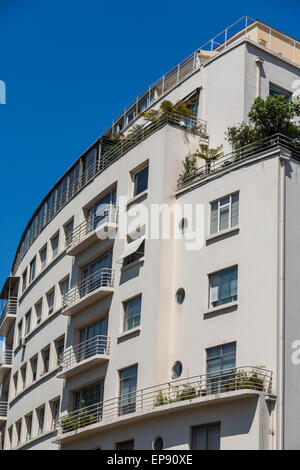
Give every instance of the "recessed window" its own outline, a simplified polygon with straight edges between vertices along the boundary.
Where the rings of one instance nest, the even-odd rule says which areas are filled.
[[[55,400],[51,403],[51,411],[52,425],[52,429],[54,429],[56,425],[56,421],[59,416],[60,404],[60,400],[59,398]]]
[[[72,242],[72,237],[74,222],[73,218],[71,221],[64,226],[65,240],[65,244],[68,245]]]
[[[134,450],[134,439],[131,440],[119,442],[115,444],[115,449],[118,450]]]
[[[123,330],[124,332],[136,327],[140,326],[141,306],[141,295],[138,296],[128,301],[124,302],[124,315]]]
[[[232,384],[232,377],[233,371],[236,367],[236,342],[233,342],[206,349],[206,362],[207,382],[207,391],[209,394],[214,393],[220,393],[228,390],[228,384]]]
[[[182,363],[180,361],[176,361],[173,366],[172,369],[172,378],[175,379],[179,378],[181,376],[182,372]]]
[[[46,374],[49,370],[50,366],[50,346],[48,347],[42,351],[42,359],[43,363],[42,374]]]
[[[35,258],[31,261],[30,266],[30,271],[29,278],[29,282],[32,282],[34,280],[36,273],[36,258]]]
[[[26,431],[26,441],[30,440],[32,436],[32,413],[31,413],[25,417]]]
[[[232,302],[237,300],[238,267],[236,266],[231,268],[220,271],[210,275],[209,278],[210,293],[209,300],[209,308],[213,308],[227,303]]]
[[[119,414],[122,415],[129,413],[135,412],[136,406],[136,400],[137,378],[137,373],[138,369],[136,365],[119,371],[120,381],[120,387],[119,410]]]
[[[42,270],[46,267],[47,261],[47,246],[45,246],[40,252],[40,262],[41,270]]]
[[[34,382],[37,378],[37,367],[38,357],[36,356],[30,360],[31,372],[32,378],[32,382]]]
[[[162,437],[159,436],[155,438],[152,445],[153,450],[158,450],[156,451],[163,450],[163,441]]]
[[[220,423],[211,423],[213,424],[208,424],[197,426],[193,426],[192,429],[191,450],[220,450]]]
[[[183,288],[179,288],[176,293],[176,297],[177,303],[181,305],[184,301],[185,297],[185,290]]]
[[[55,342],[56,355],[57,359],[57,366],[59,363],[59,361],[62,356],[62,355],[64,351],[64,345],[65,341],[64,337]]]
[[[186,231],[188,226],[188,222],[186,218],[182,218],[179,224],[179,227],[183,235]]]
[[[134,187],[133,196],[136,196],[141,193],[148,189],[148,166],[147,166],[142,169],[138,171],[133,174],[133,181]]]
[[[36,317],[36,323],[37,325],[41,323],[42,317],[42,299],[35,305]]]
[[[99,404],[103,401],[104,385],[104,381],[102,380],[98,382],[78,390],[74,392],[73,399],[74,397],[74,410],[77,410],[81,408],[87,407],[91,407],[91,406],[99,403]]]
[[[141,237],[135,240],[130,241],[127,245],[121,256],[123,260],[123,265],[124,267],[139,260],[144,257],[145,249],[145,236],[141,236]]]
[[[213,234],[221,231],[235,226],[238,224],[239,212],[239,193],[234,193],[211,203],[211,234]]]
[[[60,288],[61,304],[63,307],[63,303],[64,297],[68,291],[69,289],[69,278],[66,279],[60,282]]]
[[[27,268],[26,268],[22,275],[22,292],[24,292],[27,286]]]
[[[55,293],[54,289],[48,293],[46,297],[47,297],[48,313],[49,316],[54,310],[54,297]]]
[[[31,330],[31,311],[30,311],[26,314],[25,319],[25,336],[29,334]]]
[[[283,96],[288,99],[291,99],[292,95],[293,94],[281,88],[274,85],[270,84],[269,89],[269,94],[270,96],[274,96],[278,95]]]
[[[59,232],[58,234],[54,236],[51,240],[52,252],[52,259],[53,259],[58,255],[59,247]]]
[[[44,406],[37,411],[38,427],[38,435],[42,435],[44,430],[45,414],[45,406]]]

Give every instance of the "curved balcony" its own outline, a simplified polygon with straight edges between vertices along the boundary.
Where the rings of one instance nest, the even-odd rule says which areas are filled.
[[[109,359],[110,338],[103,335],[98,335],[79,344],[66,349],[59,359],[59,370],[57,374],[57,378],[66,379],[74,375],[82,372],[90,368],[101,364],[108,361]]]
[[[102,268],[75,285],[63,296],[63,315],[71,316],[95,302],[113,293],[114,289],[114,281],[115,271],[109,268]]]
[[[12,366],[13,352],[12,350],[6,349],[0,356],[0,383],[3,383],[4,380],[7,375],[11,370]]]
[[[4,308],[0,316],[0,336],[7,336],[16,319],[17,309],[17,297],[11,297],[9,298],[8,298]]]
[[[182,411],[188,407],[197,407],[211,405],[215,402],[225,402],[253,397],[263,394],[267,396],[272,392],[272,372],[260,367],[245,366],[233,369],[229,369],[173,381],[136,391],[111,399],[84,407],[59,417],[56,423],[57,434],[54,443],[63,443],[71,440],[80,433],[91,434],[106,426],[119,426],[121,421],[131,422],[150,417],[154,417],[153,413],[164,414]]]
[[[0,427],[1,427],[5,424],[7,420],[8,406],[8,402],[4,401],[0,401]]]
[[[108,238],[115,233],[118,222],[118,207],[112,204],[105,204],[98,209],[96,214],[94,214],[78,226],[68,235],[66,240],[67,254],[73,256],[77,256],[98,240],[102,240]]]

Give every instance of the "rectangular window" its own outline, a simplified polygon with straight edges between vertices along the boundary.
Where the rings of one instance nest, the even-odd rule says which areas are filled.
[[[191,450],[220,450],[220,423],[212,423],[204,425],[196,426],[192,426],[192,435]]]
[[[146,166],[146,167],[137,172],[133,174],[133,181],[134,187],[133,196],[136,196],[141,193],[148,189],[148,166]]]
[[[48,293],[47,296],[48,314],[49,316],[54,310],[54,296],[55,292],[54,289]]]
[[[58,234],[51,239],[52,253],[52,259],[53,259],[58,255],[59,249],[59,234]]]
[[[16,429],[17,443],[17,447],[21,442],[21,430],[22,422],[21,420],[16,423]]]
[[[69,288],[69,278],[68,278],[63,281],[60,282],[60,290],[61,302],[61,306],[63,306],[63,300],[66,293],[68,292]]]
[[[293,94],[281,88],[274,85],[270,84],[269,89],[269,95],[272,96],[280,95],[283,96],[288,99],[291,99],[292,95]]]
[[[25,319],[25,336],[29,334],[31,330],[31,311],[30,311],[26,314]]]
[[[26,431],[26,441],[30,440],[32,436],[32,413],[25,417]]]
[[[126,248],[125,253],[122,254],[123,261],[123,265],[124,267],[139,260],[144,257],[145,251],[145,238],[143,234],[141,237],[135,240],[132,240],[129,236],[128,239],[128,244]]]
[[[36,323],[37,325],[41,323],[42,317],[42,299],[36,304],[35,308],[36,314]]]
[[[237,300],[238,267],[236,266],[231,268],[223,270],[213,274],[209,275],[209,285],[210,289],[209,302],[209,308],[213,308],[227,303],[232,302]]]
[[[58,366],[60,355],[61,357],[64,351],[64,345],[65,341],[64,337],[56,341],[55,345],[57,358],[57,364]]]
[[[78,410],[78,409],[90,406],[98,403],[102,403],[103,399],[104,382],[101,381],[89,386],[74,392],[74,410]]]
[[[236,343],[234,342],[206,349],[206,361],[207,379],[207,383],[208,393],[219,393],[228,390],[228,385],[232,379],[232,370],[236,368]]]
[[[36,272],[36,258],[35,258],[31,261],[30,266],[30,271],[29,278],[29,282],[32,282],[34,280]]]
[[[27,270],[26,268],[22,275],[22,292],[24,292],[27,286]]]
[[[74,224],[74,220],[72,219],[69,223],[64,226],[65,240],[65,245],[69,245],[71,243],[72,239],[73,228]]]
[[[217,233],[221,231],[235,226],[238,224],[239,214],[239,193],[234,193],[211,203],[211,234]]]
[[[123,330],[124,332],[136,327],[140,325],[141,307],[141,295],[138,296],[128,301],[124,302],[124,317]]]
[[[59,398],[55,400],[51,403],[51,410],[52,426],[53,430],[55,427],[56,421],[59,416],[60,404],[60,400]]]
[[[14,395],[16,396],[18,392],[18,373],[15,373],[13,377],[14,391]]]
[[[30,360],[31,370],[32,378],[32,382],[34,382],[37,378],[37,363],[38,359],[36,355],[35,357]]]
[[[50,364],[50,347],[49,347],[42,351],[42,355],[43,367],[42,374],[46,374],[49,370]]]
[[[21,385],[22,389],[24,389],[26,385],[26,363],[23,367],[22,365],[21,372]]]
[[[47,246],[45,246],[40,252],[40,262],[41,270],[42,270],[46,267],[47,261]]]
[[[21,320],[18,324],[18,345],[20,345],[22,340],[23,330],[23,320]]]
[[[44,406],[37,411],[38,427],[38,435],[44,434],[43,433],[44,429],[45,415],[45,406]]]
[[[119,414],[122,415],[129,413],[135,412],[136,406],[136,400],[137,378],[137,372],[138,368],[136,364],[136,366],[121,370],[119,373],[120,381],[120,387],[119,410]]]
[[[115,449],[118,450],[134,450],[134,439],[126,441],[118,442],[115,445]]]

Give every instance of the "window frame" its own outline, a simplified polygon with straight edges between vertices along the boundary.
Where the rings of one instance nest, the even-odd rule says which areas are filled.
[[[142,294],[140,293],[131,298],[124,301],[123,302],[123,318],[122,331],[123,333],[128,332],[135,328],[139,327],[141,324],[142,301]],[[138,317],[138,324],[130,327],[125,328],[126,324],[126,318],[127,320],[127,327],[128,325],[128,317],[127,319],[128,311],[128,305],[132,302],[137,301],[135,300],[140,299],[140,310],[138,315],[134,315],[134,317],[132,318]],[[131,322],[134,323],[134,321]]]
[[[235,191],[210,202],[210,235],[212,236],[222,232],[238,226],[239,222],[240,197],[240,191]],[[233,196],[238,195],[238,216],[236,224],[232,225],[232,208]],[[225,228],[220,228],[221,211],[228,206],[228,226]],[[212,214],[213,216],[213,205],[217,203],[217,230],[213,232],[213,228],[212,224],[213,220]],[[228,202],[221,205],[221,201],[227,198],[229,198]]]
[[[238,283],[239,271],[237,263],[236,265],[221,269],[212,273],[208,274],[208,309],[213,309],[222,307],[226,308],[226,305],[238,301],[238,287],[239,281]],[[221,289],[220,288],[222,284],[220,282],[215,286],[212,285],[214,277],[218,277],[220,280],[220,277],[219,277],[221,273],[229,272],[230,271],[236,271],[236,293],[234,296],[230,295],[231,300],[229,300],[226,302],[221,303],[219,297]],[[212,301],[212,290],[214,287],[218,287],[218,300]],[[235,299],[232,297],[236,297]],[[231,291],[230,294],[232,293]]]

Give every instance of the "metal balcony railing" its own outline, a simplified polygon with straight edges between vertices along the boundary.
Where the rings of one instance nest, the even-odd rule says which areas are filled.
[[[260,367],[256,367],[247,366],[237,368],[224,370],[183,379],[175,380],[170,382],[136,391],[108,400],[86,406],[58,418],[56,424],[56,428],[60,434],[78,430],[92,424],[98,423],[132,413],[143,411],[153,411],[161,406],[174,403],[227,392],[231,392],[243,390],[249,390],[267,393],[271,393],[272,387],[272,372]]]
[[[63,352],[59,359],[59,367],[60,371],[64,371],[64,370],[76,365],[87,359],[91,358],[97,355],[108,355],[110,346],[110,337],[99,335],[87,340],[75,346],[70,347]]]
[[[13,351],[9,349],[5,349],[0,355],[0,367],[4,365],[12,365],[13,353]]]
[[[72,248],[76,246],[83,240],[92,232],[98,229],[105,224],[113,223],[117,223],[118,219],[118,207],[112,204],[105,204],[99,208],[96,213],[89,217],[86,221],[82,222],[79,226],[75,227],[73,231],[67,236],[66,241],[66,246],[68,249]]]
[[[0,401],[0,417],[7,417],[8,409],[8,402],[2,401]]]
[[[215,160],[206,163],[201,166],[184,180],[178,183],[178,189],[181,189],[197,181],[204,179],[210,175],[227,169],[246,159],[274,150],[282,148],[290,151],[295,158],[300,158],[300,142],[296,140],[293,140],[281,134],[275,134],[274,136],[265,138],[243,147],[238,150],[229,153]]]
[[[16,315],[17,313],[17,298],[15,297],[9,297],[1,313],[0,318],[0,328],[3,323],[7,315]]]
[[[110,268],[102,268],[84,279],[80,282],[76,284],[66,292],[63,297],[63,307],[66,308],[72,305],[85,297],[89,294],[98,289],[102,287],[111,288],[114,286],[114,279],[115,271]]]

